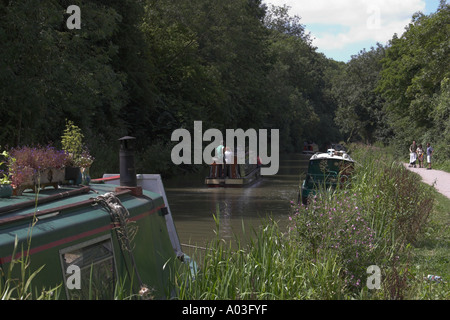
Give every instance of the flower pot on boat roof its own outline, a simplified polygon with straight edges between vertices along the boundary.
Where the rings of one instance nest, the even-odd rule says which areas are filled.
[[[86,179],[89,175],[89,169],[94,159],[90,154],[83,142],[84,135],[79,127],[75,125],[73,121],[67,120],[65,129],[61,139],[62,146],[68,155],[68,163],[66,163],[66,179],[69,183],[78,185],[81,184],[88,184],[90,179]]]
[[[35,193],[39,188],[44,189],[50,186],[56,189],[65,181],[65,168],[47,168],[43,170],[36,171],[23,177],[22,181],[19,183],[17,183],[14,191],[15,195],[21,196],[26,189],[32,189]]]
[[[66,172],[65,179],[70,183],[77,185],[81,184],[88,185],[90,180],[89,169],[94,159],[89,153],[89,152],[86,148],[79,156],[70,155],[71,159],[70,165],[66,167]]]
[[[65,174],[64,166],[67,160],[67,155],[64,151],[58,150],[51,146],[45,147],[24,147],[11,149],[8,167],[14,189],[15,195],[21,195],[24,190],[29,189],[37,190],[37,188],[44,188],[48,186],[52,186],[56,189],[60,184],[64,182]]]

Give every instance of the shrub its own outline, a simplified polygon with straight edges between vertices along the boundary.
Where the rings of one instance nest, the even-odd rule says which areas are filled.
[[[341,276],[345,278],[345,284],[351,288],[361,288],[367,275],[366,268],[375,263],[375,253],[374,232],[369,225],[362,210],[358,205],[358,195],[343,190],[330,195],[319,193],[314,197],[312,202],[307,206],[293,204],[294,214],[289,218],[292,222],[291,235],[295,240],[306,244],[315,261],[322,260],[330,254],[338,256],[343,267]]]

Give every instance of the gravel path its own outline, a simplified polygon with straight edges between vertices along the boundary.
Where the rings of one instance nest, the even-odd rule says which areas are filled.
[[[419,167],[414,168],[412,167],[410,168],[408,163],[404,163],[404,166],[409,170],[418,174],[422,177],[423,182],[428,183],[426,184],[433,185],[435,182],[435,187],[437,191],[449,198],[450,198],[450,173],[438,170],[433,169],[428,171],[426,168],[417,168]]]

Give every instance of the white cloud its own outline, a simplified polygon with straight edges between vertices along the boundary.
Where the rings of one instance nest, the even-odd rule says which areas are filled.
[[[291,7],[290,15],[297,15],[301,18],[301,22],[311,34],[314,39],[313,44],[321,50],[327,50],[338,49],[356,43],[366,41],[371,41],[375,45],[376,41],[384,44],[391,39],[395,32],[400,35],[404,32],[405,26],[410,22],[413,14],[418,11],[424,11],[425,7],[425,0],[305,0],[265,0],[265,4],[272,4],[277,6],[281,6],[285,4]],[[342,26],[335,31],[329,28],[326,30],[321,30],[320,25]]]

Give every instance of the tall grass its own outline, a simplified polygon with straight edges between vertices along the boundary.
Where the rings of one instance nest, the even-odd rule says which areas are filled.
[[[28,254],[28,250],[21,249],[21,252],[16,259],[16,255],[18,248],[18,239],[16,236],[12,256],[13,258],[6,270],[0,269],[3,277],[4,281],[0,280],[0,300],[49,300],[58,299],[60,294],[61,286],[57,286],[49,289],[42,288],[42,291],[33,290],[32,284],[33,280],[45,266],[42,266],[36,270],[30,270],[30,257]]]
[[[209,300],[224,299],[242,300],[255,299],[339,299],[343,297],[343,283],[339,275],[339,267],[337,255],[332,255],[325,261],[318,261],[312,263],[303,245],[288,240],[289,235],[282,232],[275,221],[269,219],[260,230],[254,230],[254,237],[246,247],[232,248],[231,244],[219,239],[215,239],[202,254],[202,258],[199,262],[201,271],[193,277],[188,273],[179,274],[180,289],[178,299],[205,299]]]
[[[437,297],[448,297],[448,284],[439,285],[432,295],[425,292],[431,284],[424,282],[423,275],[414,265],[414,246],[419,243],[428,229],[428,224],[435,200],[435,192],[433,188],[420,182],[420,178],[409,172],[382,148],[354,145],[351,156],[357,161],[355,173],[349,187],[337,188],[334,192],[320,189],[307,206],[292,202],[289,230],[281,230],[276,222],[269,220],[254,232],[251,242],[245,246],[238,245],[237,249],[219,238],[215,239],[202,254],[200,259],[201,271],[187,282],[188,273],[179,273],[179,299],[186,299],[411,299]],[[370,290],[367,286],[367,268],[372,265],[379,266],[381,273],[381,288]]]

